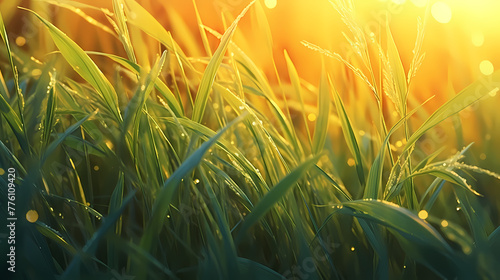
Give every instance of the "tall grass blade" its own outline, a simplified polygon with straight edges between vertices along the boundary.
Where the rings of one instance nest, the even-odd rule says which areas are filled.
[[[116,123],[122,123],[122,117],[120,113],[117,99],[117,95],[111,84],[92,59],[73,41],[65,34],[51,23],[49,22],[33,11],[25,9],[33,14],[47,27],[54,42],[59,49],[61,53],[68,62],[78,74],[93,86],[100,96],[104,99],[107,108],[112,114]]]
[[[292,187],[296,185],[298,180],[302,178],[306,173],[318,160],[323,154],[318,154],[308,159],[299,165],[269,191],[252,210],[246,218],[241,226],[235,242],[239,243],[245,235],[248,230],[256,223],[277,203],[283,198]]]
[[[343,103],[338,93],[334,87],[332,94],[337,109],[337,113],[341,122],[342,129],[344,136],[346,142],[350,152],[353,156],[355,161],[356,169],[359,181],[361,185],[365,185],[365,176],[364,172],[363,161],[357,140],[349,118],[346,111]],[[331,79],[330,82],[331,85]]]
[[[325,144],[327,136],[328,131],[329,119],[330,103],[331,101],[329,92],[328,81],[325,66],[323,60],[322,67],[322,71],[319,89],[318,102],[318,116],[317,118],[313,136],[313,153],[317,154],[321,152]]]
[[[192,120],[196,122],[201,122],[203,117],[207,102],[218,70],[221,64],[230,41],[236,29],[237,25],[241,19],[255,2],[256,1],[252,1],[240,14],[231,25],[225,32],[217,49],[206,68],[201,81],[197,92],[193,110]]]

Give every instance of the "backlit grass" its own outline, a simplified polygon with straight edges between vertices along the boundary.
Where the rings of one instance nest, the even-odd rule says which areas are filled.
[[[22,46],[30,42],[10,37],[4,21],[0,21],[2,40],[0,67],[0,171],[16,168],[17,257],[16,274],[7,271],[7,242],[1,241],[2,274],[11,279],[467,279],[495,279],[499,277],[500,230],[495,187],[500,176],[493,171],[499,166],[489,156],[495,148],[490,141],[495,118],[488,119],[500,80],[491,63],[481,63],[482,77],[463,89],[436,92],[436,108],[429,107],[434,98],[415,96],[414,89],[424,63],[441,63],[426,60],[425,36],[430,16],[446,19],[435,6],[429,5],[410,28],[417,30],[411,59],[405,62],[387,18],[378,34],[367,32],[360,24],[352,1],[329,1],[331,15],[342,21],[346,28],[344,39],[352,52],[350,56],[314,41],[298,39],[306,56],[321,57],[322,67],[316,69],[318,84],[312,84],[300,76],[301,68],[292,54],[282,49],[278,58],[273,55],[273,40],[265,10],[287,2],[257,1],[246,3],[235,17],[223,13],[224,33],[205,25],[197,9],[191,24],[197,24],[199,33],[176,38],[141,3],[130,0],[112,0],[111,10],[97,8],[108,19],[100,23],[89,15],[96,7],[72,1],[44,1],[38,5],[71,11],[93,26],[80,32],[100,34],[104,32],[114,40],[101,43],[113,51],[85,50],[75,42],[78,32],[65,33],[36,6],[19,10],[42,32],[37,37],[48,42],[32,53]],[[251,24],[265,40],[253,44],[267,50],[261,59],[273,66],[270,74],[238,44],[247,34],[238,32],[238,24]],[[462,129],[473,120],[477,123],[478,149]],[[1,174],[2,212],[6,218],[7,178]],[[186,23],[178,20],[176,29]]]

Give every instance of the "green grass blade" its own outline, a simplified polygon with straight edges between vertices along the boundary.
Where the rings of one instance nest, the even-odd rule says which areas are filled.
[[[45,147],[49,144],[51,132],[53,127],[54,119],[56,108],[55,85],[56,81],[55,73],[51,76],[51,81],[49,85],[47,104],[43,125],[42,140],[42,146],[41,151],[45,150]]]
[[[196,122],[201,122],[203,117],[207,102],[218,70],[221,64],[232,37],[236,29],[237,25],[241,19],[250,8],[255,1],[252,1],[240,14],[226,31],[222,37],[219,45],[217,49],[206,68],[201,81],[197,92],[193,110],[192,120]]]
[[[309,146],[312,151],[312,142],[306,115],[303,99],[301,93],[301,85],[299,76],[297,71],[293,63],[286,50],[285,49],[284,54],[290,80],[292,84],[293,88],[292,92],[293,92],[301,107],[301,113],[307,138],[309,142]]]
[[[437,230],[433,228],[430,224],[423,220],[409,210],[392,203],[376,200],[360,200],[344,203],[344,208],[339,210],[342,213],[355,216],[355,217],[380,224],[386,227],[392,231],[407,254],[415,260],[425,265],[440,275],[448,277],[454,276],[458,273],[460,267],[459,263],[461,259],[455,258],[455,254],[452,249],[441,236]]]
[[[94,255],[97,248],[99,242],[111,228],[120,217],[122,213],[135,195],[135,191],[133,191],[124,199],[122,204],[120,208],[116,211],[109,215],[104,220],[102,225],[99,229],[85,245],[82,249],[80,253],[74,257],[70,264],[64,273],[61,277],[62,280],[69,279],[80,279],[79,273],[80,269],[81,262],[87,257]]]
[[[331,103],[330,97],[327,76],[325,66],[323,60],[322,67],[322,71],[319,89],[318,102],[318,115],[314,132],[313,137],[313,143],[312,145],[313,153],[317,154],[321,152],[325,144],[327,136],[328,130],[329,121],[330,101]]]
[[[160,92],[162,96],[165,100],[176,116],[179,117],[183,116],[182,104],[179,103],[172,92],[168,87],[162,80],[156,78],[155,85],[156,89]],[[115,55],[97,52],[86,52],[89,54],[98,55],[107,57],[112,60],[134,73],[134,74],[139,75],[144,70],[139,65],[130,61],[126,59]]]
[[[239,268],[241,272],[241,279],[245,279],[251,280],[249,279],[270,280],[278,280],[276,279],[282,280],[286,278],[275,271],[263,265],[249,259],[238,257],[237,260]]]
[[[359,181],[360,181],[361,185],[365,185],[365,176],[364,172],[363,161],[356,137],[350,121],[346,111],[343,103],[338,93],[334,87],[332,95],[333,95],[339,118],[341,121],[342,130],[348,147],[350,151],[354,158]]]
[[[64,239],[58,232],[47,225],[40,221],[36,221],[35,225],[37,229],[41,234],[55,242],[66,250],[73,255],[76,254],[77,250]]]
[[[156,81],[166,59],[167,52],[165,51],[162,55],[156,62],[149,73],[141,84],[127,106],[125,113],[123,124],[123,132],[127,131],[131,125],[134,131],[131,135],[136,135],[139,128],[138,123],[139,117],[140,119],[142,109],[145,105],[146,101],[153,89]]]
[[[213,137],[209,140],[203,143],[194,153],[190,155],[174,173],[165,181],[154,203],[151,217],[147,224],[147,226],[141,239],[141,247],[147,251],[151,249],[162,226],[164,217],[168,214],[173,197],[180,185],[181,180],[195,168],[198,166],[208,149],[217,142],[224,132],[225,132],[233,125],[241,120],[243,116],[234,120],[221,130]]]
[[[98,93],[104,100],[107,108],[113,115],[116,122],[121,123],[122,119],[119,109],[116,92],[115,91],[111,84],[92,59],[73,41],[65,34],[51,23],[49,22],[33,11],[25,9],[33,14],[47,27],[54,42],[59,49],[62,55],[78,74],[88,82]]]
[[[137,63],[137,61],[131,41],[130,36],[126,22],[128,21],[125,17],[123,0],[113,0],[113,9],[117,22],[115,30],[117,32],[126,52],[128,57],[132,62]]]
[[[310,158],[298,166],[277,184],[262,198],[245,219],[242,224],[235,242],[239,243],[245,235],[249,228],[259,221],[273,206],[281,200],[292,187],[296,185],[298,180],[302,178],[306,173],[318,160],[322,154],[320,154]]]
[[[476,102],[493,91],[498,90],[500,81],[500,71],[497,71],[489,76],[487,81],[483,79],[475,82],[470,85],[463,90],[450,100],[448,101],[439,108],[415,131],[408,140],[404,150],[405,152],[423,135],[430,129],[449,117],[454,115]]]
[[[403,115],[406,111],[406,107],[407,81],[406,76],[400,56],[391,31],[387,22],[387,56],[392,71],[392,75],[394,80],[392,82],[396,85],[393,87],[399,91],[394,94],[399,95],[396,97],[399,102],[400,103],[395,105],[399,107],[399,111]]]

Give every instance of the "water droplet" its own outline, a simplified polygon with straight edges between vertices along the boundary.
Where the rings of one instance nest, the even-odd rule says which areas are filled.
[[[244,110],[246,108],[242,105],[241,104],[238,108],[241,110]]]
[[[195,179],[194,182],[194,184],[197,184],[201,181],[199,179]]]

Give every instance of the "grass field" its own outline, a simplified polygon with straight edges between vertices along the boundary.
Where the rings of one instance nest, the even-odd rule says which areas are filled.
[[[291,39],[277,32],[273,1],[228,1],[221,13],[207,19],[206,1],[197,6],[194,0],[181,11],[182,4],[157,4],[153,1],[115,0],[105,1],[0,1],[0,110],[1,240],[2,279],[457,279],[498,279],[500,275],[500,179],[499,150],[495,148],[500,120],[497,111],[500,72],[494,72],[497,57],[482,58],[477,64],[466,45],[447,44],[452,36],[427,43],[427,35],[449,23],[447,4],[433,1],[414,7],[414,14],[403,9],[399,18],[385,1],[326,0],[309,8],[338,22],[332,27],[307,26],[307,18],[289,22],[290,26],[304,25],[319,34]],[[298,19],[297,1],[278,1],[276,9],[289,7]],[[376,6],[384,19],[365,12]],[[335,39],[329,42],[322,32],[330,32]],[[480,56],[491,55],[492,44]],[[405,1],[408,6],[426,1]],[[482,40],[475,34],[473,45]],[[184,18],[187,9],[193,16]]]

